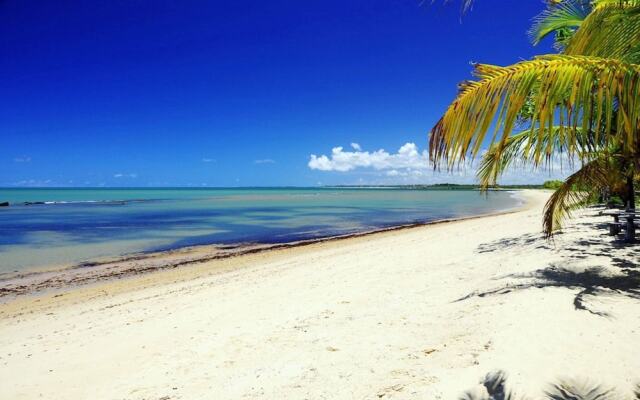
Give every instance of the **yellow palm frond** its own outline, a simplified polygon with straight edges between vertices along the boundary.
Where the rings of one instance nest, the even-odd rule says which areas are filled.
[[[543,231],[546,237],[550,237],[560,228],[563,220],[571,216],[571,211],[586,204],[590,196],[602,189],[608,188],[613,180],[621,179],[619,170],[615,163],[615,158],[603,154],[603,155],[587,163],[579,170],[567,178],[563,183],[551,196],[545,205],[543,217]]]
[[[632,7],[636,5],[640,4],[640,0],[592,0],[591,2],[593,10],[598,10],[607,7],[611,6],[626,7]]]
[[[481,190],[486,190],[490,187],[496,185],[498,177],[515,164],[525,165],[530,164],[532,155],[529,149],[539,146],[536,142],[542,141],[542,147],[552,146],[555,152],[553,156],[549,156],[546,160],[549,169],[554,157],[560,156],[562,152],[566,150],[560,142],[562,127],[555,126],[551,129],[543,128],[541,133],[539,128],[535,129],[532,135],[528,130],[513,135],[507,138],[503,146],[492,145],[483,155],[481,162],[476,173]],[[578,132],[577,140],[578,152],[582,161],[589,159],[590,152],[598,148],[593,142],[591,137]]]
[[[450,168],[470,155],[474,158],[486,142],[488,132],[492,127],[494,132],[489,141],[500,152],[514,128],[518,115],[529,95],[535,94],[529,135],[533,136],[544,131],[536,128],[560,126],[557,143],[566,148],[569,154],[576,154],[576,135],[578,130],[600,132],[607,138],[613,132],[625,135],[624,145],[631,149],[635,149],[640,121],[640,66],[619,61],[593,57],[557,55],[547,55],[505,67],[479,64],[475,68],[475,73],[479,80],[467,82],[463,85],[457,97],[431,131],[430,136],[430,157],[435,166],[445,164]],[[537,164],[557,150],[548,142],[537,140],[531,154],[531,161]]]
[[[581,55],[614,58],[629,62],[638,62],[640,58],[640,0],[602,0],[594,2],[592,12],[586,17],[568,43],[563,53],[570,55]]]

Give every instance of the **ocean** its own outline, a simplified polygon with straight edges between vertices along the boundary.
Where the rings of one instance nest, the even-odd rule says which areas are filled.
[[[430,190],[387,188],[306,188],[124,189],[12,189],[0,189],[0,202],[10,201],[10,207],[0,207],[0,274],[26,271],[36,268],[78,264],[99,258],[207,244],[282,243],[370,231],[396,226],[483,214],[515,208],[521,203],[512,192],[492,192],[487,196],[471,190]]]

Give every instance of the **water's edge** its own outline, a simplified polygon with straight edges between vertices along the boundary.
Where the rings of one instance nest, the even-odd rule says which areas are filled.
[[[518,200],[518,204],[505,210],[469,216],[441,219],[425,222],[398,225],[365,231],[283,243],[241,243],[230,245],[197,245],[159,251],[140,252],[59,267],[48,268],[12,273],[0,274],[0,302],[4,303],[23,295],[36,294],[105,281],[135,276],[141,274],[177,268],[183,266],[201,264],[210,261],[259,253],[293,248],[328,242],[338,241],[406,230],[509,214],[521,212],[529,208],[529,204],[519,191],[509,192]]]

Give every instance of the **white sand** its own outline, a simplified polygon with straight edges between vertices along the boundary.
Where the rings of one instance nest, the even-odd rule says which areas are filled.
[[[638,264],[637,247],[614,246],[604,230],[585,225],[594,221],[609,221],[604,217],[582,216],[552,245],[539,236],[542,201],[549,195],[543,192],[527,192],[532,208],[517,213],[412,229],[216,261],[70,291],[64,295],[20,299],[0,307],[0,399],[452,399],[473,388],[486,373],[501,368],[509,374],[509,385],[524,395],[540,396],[548,383],[566,377],[617,386],[624,393],[640,380],[640,301],[632,279],[618,280],[560,273],[548,279],[512,276],[555,266],[580,272],[590,267],[606,267],[600,274],[617,274]],[[589,284],[612,287],[584,297],[584,305],[597,314],[574,308],[575,296]],[[534,282],[543,287],[513,287],[511,291],[456,301],[466,295]]]

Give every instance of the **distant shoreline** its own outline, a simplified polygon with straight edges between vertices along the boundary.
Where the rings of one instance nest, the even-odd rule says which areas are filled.
[[[480,185],[468,184],[464,184],[443,183],[441,184],[417,185],[418,184],[404,185],[328,185],[306,186],[32,186],[0,186],[0,190],[50,190],[54,189],[65,190],[157,190],[203,190],[214,189],[227,190],[276,189],[332,189],[339,188],[343,189],[354,188],[368,188],[372,189],[383,188],[416,189],[444,189],[452,187],[471,190],[480,189]],[[524,185],[513,184],[501,185],[489,188],[489,190],[534,189],[539,189],[543,188],[543,183],[538,184],[522,184]]]

